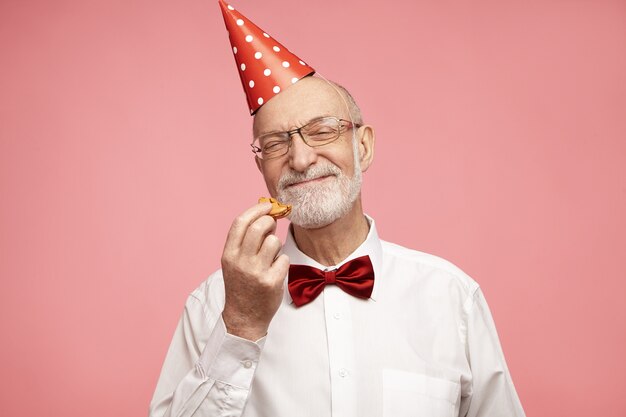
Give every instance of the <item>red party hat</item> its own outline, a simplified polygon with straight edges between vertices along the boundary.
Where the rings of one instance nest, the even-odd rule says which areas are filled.
[[[307,75],[313,74],[315,70],[232,7],[223,1],[219,0],[238,70],[247,99],[251,116],[266,102],[280,92]]]

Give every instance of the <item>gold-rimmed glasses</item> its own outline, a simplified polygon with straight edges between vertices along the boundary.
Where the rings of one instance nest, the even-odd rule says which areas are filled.
[[[276,158],[285,155],[291,146],[293,134],[298,134],[309,147],[318,147],[326,145],[335,141],[346,131],[355,127],[357,128],[362,125],[346,120],[331,116],[315,118],[301,127],[289,131],[275,132],[268,133],[255,138],[252,144],[252,150],[258,158],[265,160]]]

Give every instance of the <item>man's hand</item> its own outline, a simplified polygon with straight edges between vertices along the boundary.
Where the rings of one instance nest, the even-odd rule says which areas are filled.
[[[289,267],[289,257],[284,254],[277,257],[282,245],[278,237],[273,234],[276,228],[276,220],[269,216],[272,205],[266,202],[255,205],[236,218],[230,228],[221,260],[225,289],[225,306],[222,314],[228,333],[250,340],[255,341],[265,335],[272,319],[279,307],[283,297],[284,283]]]

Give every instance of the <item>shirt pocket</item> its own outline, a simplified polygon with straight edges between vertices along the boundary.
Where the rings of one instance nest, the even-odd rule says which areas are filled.
[[[383,417],[454,417],[460,392],[460,384],[446,379],[418,373],[389,369],[383,369]]]

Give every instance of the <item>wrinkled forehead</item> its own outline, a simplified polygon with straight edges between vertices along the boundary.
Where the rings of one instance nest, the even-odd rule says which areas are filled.
[[[307,77],[297,82],[268,101],[255,115],[253,125],[253,133],[256,138],[265,133],[279,131],[286,131],[303,125],[315,118],[323,116],[335,116],[341,118],[350,119],[347,106],[339,91],[327,81],[314,77]]]

